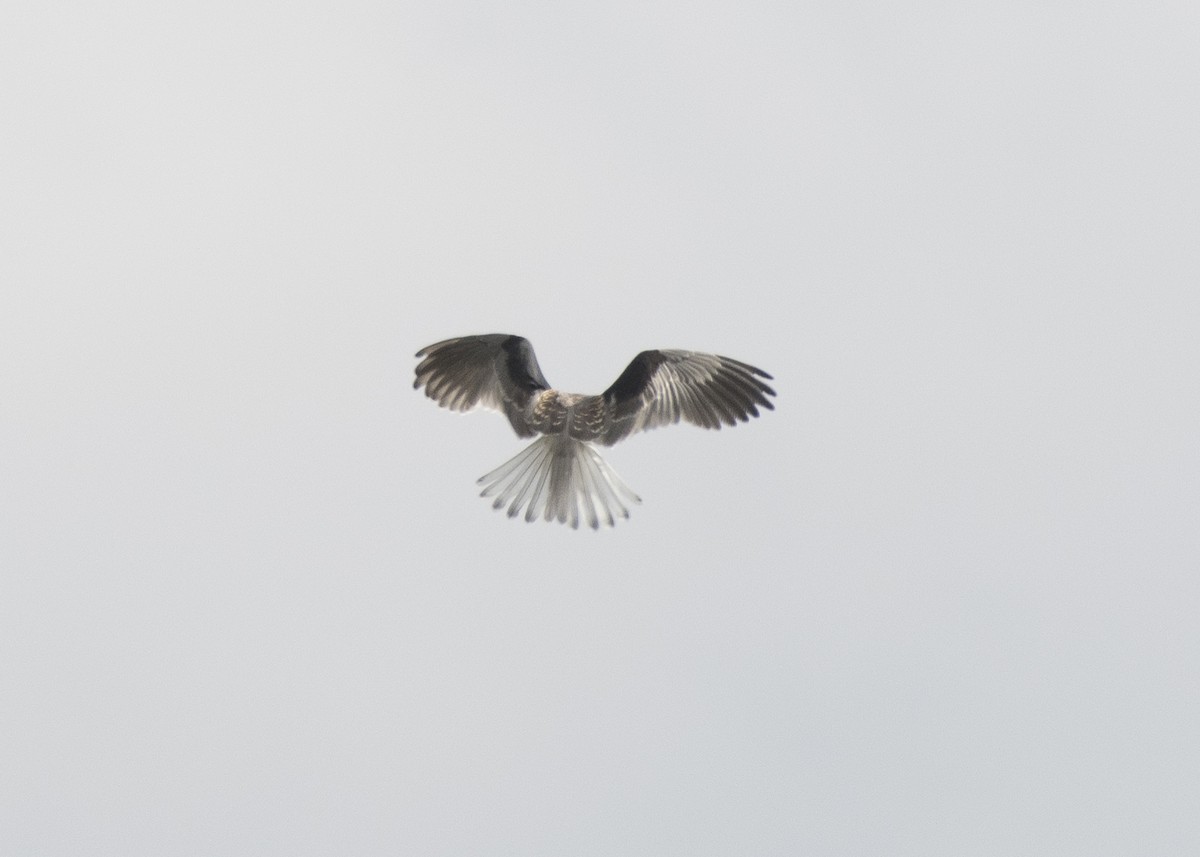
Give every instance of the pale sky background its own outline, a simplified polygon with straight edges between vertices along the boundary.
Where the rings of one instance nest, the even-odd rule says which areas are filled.
[[[1200,19],[1196,3],[396,3],[38,3],[7,4],[0,45],[0,854],[37,855],[1192,855],[1200,853]],[[723,352],[775,374],[777,411],[719,434],[685,426],[637,436],[605,456],[644,500],[631,520],[602,533],[510,521],[478,497],[474,481],[524,446],[497,414],[450,415],[410,389],[415,350],[445,337],[490,331],[530,337],[551,383],[597,393],[644,347]]]

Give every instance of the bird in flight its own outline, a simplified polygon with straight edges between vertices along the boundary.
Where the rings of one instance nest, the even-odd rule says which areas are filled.
[[[507,505],[508,517],[516,517],[524,508],[526,522],[542,518],[578,527],[581,519],[595,530],[602,523],[614,527],[616,517],[629,518],[628,504],[641,502],[592,446],[610,446],[634,433],[684,421],[712,430],[759,416],[758,407],[774,410],[769,398],[776,392],[761,380],[773,377],[751,365],[718,355],[680,350],[651,350],[640,352],[611,386],[598,396],[567,393],[552,388],[541,372],[530,341],[516,335],[492,334],[447,339],[419,350],[413,386],[443,407],[462,412],[482,407],[503,412],[519,438],[542,436],[512,459],[478,480],[496,510]]]

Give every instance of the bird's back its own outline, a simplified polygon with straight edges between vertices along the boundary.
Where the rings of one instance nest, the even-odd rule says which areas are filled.
[[[582,442],[596,442],[604,433],[611,419],[610,408],[602,396],[564,393],[556,390],[546,390],[531,399],[528,423],[537,432],[548,435],[565,435]]]

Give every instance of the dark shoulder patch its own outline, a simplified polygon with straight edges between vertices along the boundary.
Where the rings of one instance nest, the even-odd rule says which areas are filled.
[[[605,400],[613,404],[625,402],[638,397],[645,391],[655,371],[667,359],[659,350],[649,350],[639,353],[614,383],[602,394]]]
[[[503,341],[500,347],[504,355],[504,366],[509,378],[517,389],[528,392],[543,390],[550,387],[542,374],[531,345],[528,340],[520,336],[512,335]]]

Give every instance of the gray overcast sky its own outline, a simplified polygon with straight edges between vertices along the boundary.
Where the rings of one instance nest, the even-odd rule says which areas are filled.
[[[0,32],[0,566],[0,852],[5,854],[1102,855],[1200,853],[1200,526],[1200,159],[1200,15],[1194,3],[691,4],[16,2]],[[730,431],[671,428],[636,437],[605,456],[644,500],[631,520],[601,534],[509,521],[476,496],[474,481],[523,447],[497,414],[450,415],[410,389],[414,351],[434,340],[490,331],[530,337],[551,383],[582,393],[602,390],[642,348],[676,347],[725,353],[775,374],[778,410]]]

